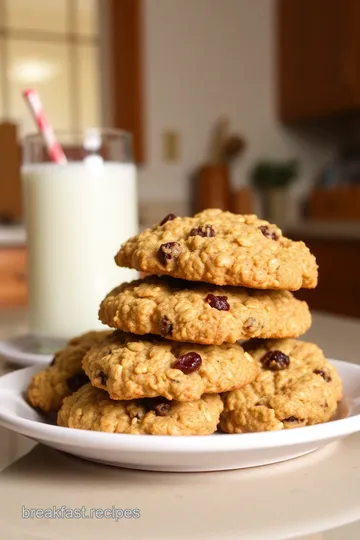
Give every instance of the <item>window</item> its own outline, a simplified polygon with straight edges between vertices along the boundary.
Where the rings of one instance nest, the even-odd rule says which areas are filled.
[[[39,92],[50,121],[56,130],[76,130],[102,124],[101,112],[99,14],[98,0],[0,0],[0,119],[15,121],[19,124],[21,134],[34,130],[34,124],[22,96],[22,90],[27,87],[35,87]]]

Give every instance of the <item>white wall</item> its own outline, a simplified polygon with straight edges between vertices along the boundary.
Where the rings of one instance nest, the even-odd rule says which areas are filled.
[[[334,144],[325,133],[310,134],[291,133],[277,123],[275,105],[275,0],[145,0],[145,67],[147,130],[146,134],[147,156],[146,164],[140,172],[140,199],[150,201],[187,200],[189,174],[205,157],[212,123],[222,114],[230,115],[233,130],[240,132],[246,139],[248,148],[233,172],[234,185],[244,184],[249,168],[255,160],[262,157],[283,158],[298,156],[301,161],[301,185],[308,185],[314,175],[333,153]],[[181,160],[173,165],[162,162],[161,135],[165,129],[177,130],[181,137]]]

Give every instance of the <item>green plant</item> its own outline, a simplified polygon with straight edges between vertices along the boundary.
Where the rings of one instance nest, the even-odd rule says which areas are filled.
[[[298,164],[297,160],[291,160],[286,162],[268,161],[263,160],[258,162],[253,168],[250,173],[250,179],[253,186],[258,189],[262,190],[274,188],[286,188],[294,181],[298,173]]]

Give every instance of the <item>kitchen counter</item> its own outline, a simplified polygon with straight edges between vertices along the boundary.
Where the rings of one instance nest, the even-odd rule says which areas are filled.
[[[155,473],[113,468],[84,461],[51,449],[0,429],[1,438],[0,453],[0,518],[1,538],[8,540],[60,539],[93,540],[103,537],[109,540],[121,538],[146,539],[221,539],[267,540],[299,537],[309,540],[358,540],[360,534],[360,502],[360,434],[349,437],[306,456],[287,462],[253,469],[212,473]],[[316,313],[311,329],[305,337],[320,344],[329,356],[360,363],[358,348],[360,329],[360,321]],[[50,508],[55,506],[59,508],[63,505],[74,508],[140,508],[141,519],[123,519],[117,522],[111,519],[52,519],[22,519],[22,508]],[[0,311],[0,340],[26,330],[26,314],[23,310]],[[14,368],[0,360],[0,374]]]
[[[7,226],[3,225],[0,225],[0,248],[5,247],[13,247],[24,246],[26,243],[26,233],[24,225],[11,225]]]

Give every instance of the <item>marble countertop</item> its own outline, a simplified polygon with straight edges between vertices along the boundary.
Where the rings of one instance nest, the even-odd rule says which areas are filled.
[[[265,467],[244,470],[209,473],[155,473],[113,468],[84,461],[40,445],[0,428],[0,520],[1,538],[8,540],[76,540],[88,540],[128,538],[150,540],[186,539],[281,540],[287,538],[301,538],[309,540],[358,540],[360,534],[360,502],[360,434],[354,435],[301,458]],[[360,363],[359,349],[360,321],[315,312],[311,329],[304,338],[316,341],[324,350],[328,356]],[[22,518],[23,508],[50,508],[55,505],[58,509],[62,505],[73,508],[140,508],[142,517],[137,520],[79,520],[59,519],[47,520]],[[19,310],[0,310],[0,339],[5,339],[15,334],[26,332],[26,312]],[[0,359],[0,375],[15,368]]]

